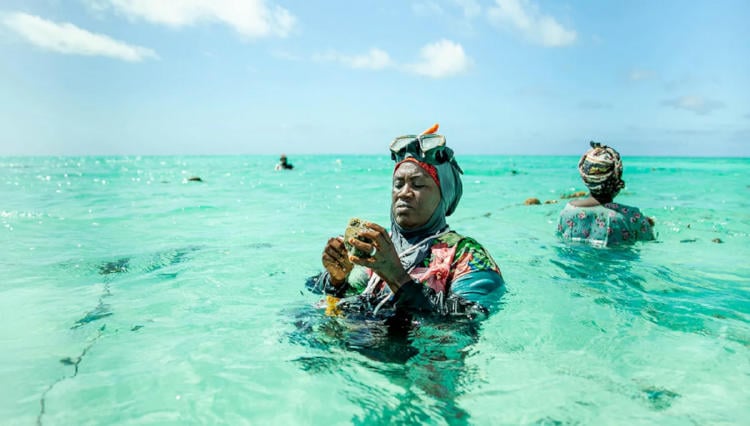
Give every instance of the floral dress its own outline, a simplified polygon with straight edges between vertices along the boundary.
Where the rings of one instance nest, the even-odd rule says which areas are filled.
[[[580,242],[599,247],[611,246],[655,239],[653,228],[648,219],[638,208],[617,203],[608,203],[600,206],[588,207],[579,207],[568,203],[559,215],[557,234],[563,241]]]

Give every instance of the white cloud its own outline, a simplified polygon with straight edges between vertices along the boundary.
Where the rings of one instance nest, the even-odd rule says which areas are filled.
[[[381,70],[394,65],[387,52],[376,48],[372,48],[367,53],[360,55],[346,55],[333,51],[314,55],[313,59],[318,61],[329,62],[338,62],[355,69]]]
[[[435,16],[449,16],[450,12],[443,8],[438,2],[431,0],[425,0],[412,3],[412,11],[418,16],[428,17]],[[465,18],[473,18],[481,14],[481,7],[476,0],[450,0],[454,7],[459,8]],[[450,6],[448,9],[452,9]]]
[[[436,78],[450,77],[466,71],[471,65],[471,59],[465,54],[461,45],[447,40],[441,40],[434,43],[426,45],[420,50],[420,60],[414,63],[404,64],[399,64],[392,60],[388,53],[378,48],[372,48],[367,53],[359,55],[347,55],[334,51],[330,51],[313,55],[313,60],[321,62],[336,62],[355,69],[381,70],[389,68],[395,68],[410,73]]]
[[[453,2],[457,4],[462,10],[465,17],[470,18],[478,16],[481,12],[481,6],[474,0],[453,0]]]
[[[488,15],[491,22],[501,28],[509,28],[520,33],[531,42],[548,47],[559,47],[569,45],[575,42],[577,35],[574,30],[566,29],[553,18],[540,12],[537,6],[529,0],[496,0],[496,6],[489,8]]]
[[[441,40],[425,46],[420,50],[420,62],[409,64],[404,67],[409,72],[434,78],[440,78],[447,77],[459,74],[467,70],[471,65],[471,60],[465,53],[461,45],[448,40]]]
[[[177,27],[192,25],[201,22],[219,22],[229,26],[243,36],[254,38],[264,37],[274,35],[284,37],[290,33],[296,22],[296,18],[287,10],[281,7],[266,5],[266,0],[110,0],[88,0],[91,7],[99,11],[109,7],[133,19],[142,19],[154,23]]]
[[[662,101],[663,105],[672,107],[677,109],[681,109],[693,112],[700,115],[707,115],[715,110],[725,107],[723,102],[707,99],[699,96],[683,96],[681,97]]]
[[[143,47],[130,45],[113,39],[105,35],[97,34],[82,29],[70,23],[56,23],[36,16],[18,12],[10,14],[4,19],[5,25],[23,37],[29,42],[43,49],[65,54],[72,54],[94,56],[105,56],[133,62],[145,59],[158,57],[154,51]]]
[[[372,69],[374,70],[383,69],[393,64],[387,52],[383,51],[379,49],[373,48],[368,53],[348,58],[347,62],[352,68],[359,69]]]
[[[651,71],[647,70],[638,69],[634,69],[629,72],[628,77],[629,81],[641,81],[653,79],[655,77],[655,73]]]
[[[440,5],[433,1],[421,1],[412,3],[412,9],[414,13],[418,16],[441,16],[447,14],[444,10]]]

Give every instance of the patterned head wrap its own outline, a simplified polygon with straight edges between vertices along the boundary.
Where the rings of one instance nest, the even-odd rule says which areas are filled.
[[[427,163],[418,160],[413,157],[408,157],[395,165],[394,174],[398,168],[406,162],[413,162],[419,166],[429,174],[438,187],[440,187],[439,177],[438,176],[437,169],[433,166]]]
[[[591,141],[591,148],[581,158],[578,165],[579,172],[585,184],[593,195],[609,195],[613,197],[617,195],[621,189],[625,186],[625,182],[621,179],[623,168],[621,158],[619,154],[615,149],[597,142]]]

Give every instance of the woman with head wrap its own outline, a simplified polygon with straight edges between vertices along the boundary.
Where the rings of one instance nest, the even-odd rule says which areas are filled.
[[[613,202],[615,197],[625,185],[622,179],[623,166],[619,153],[611,147],[591,141],[591,147],[579,160],[578,168],[580,175],[590,194],[588,198],[570,201],[560,214],[557,233],[565,241],[583,242],[596,246],[610,246],[642,240],[654,240],[653,221],[641,213],[638,208]]]
[[[462,194],[461,170],[453,156],[453,151],[445,145],[445,137],[432,133],[397,137],[391,145],[392,157],[396,162],[392,178],[391,233],[378,224],[365,222],[366,229],[347,241],[340,237],[329,240],[321,257],[326,271],[311,282],[311,287],[343,300],[338,301],[335,310],[366,312],[373,315],[426,314],[443,316],[456,315],[472,318],[487,315],[497,303],[503,291],[503,280],[499,269],[487,251],[474,239],[461,235],[450,229],[445,219],[456,209]]]

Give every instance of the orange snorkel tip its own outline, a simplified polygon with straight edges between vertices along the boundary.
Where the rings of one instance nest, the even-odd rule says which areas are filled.
[[[421,133],[421,135],[432,134],[433,134],[437,131],[439,127],[439,123],[435,123],[435,124]]]

